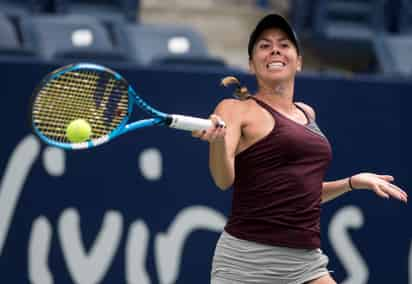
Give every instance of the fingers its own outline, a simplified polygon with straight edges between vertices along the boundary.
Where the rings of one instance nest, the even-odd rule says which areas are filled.
[[[386,199],[390,198],[394,198],[398,200],[402,201],[406,203],[408,198],[407,193],[397,186],[392,183],[394,181],[394,177],[390,175],[380,175],[369,173],[362,173],[355,176],[361,181],[360,183],[364,185],[365,188],[371,188],[379,196]]]
[[[212,122],[212,126],[209,128],[205,130],[199,131],[193,131],[192,133],[192,137],[198,138],[204,141],[212,142],[219,141],[223,140],[226,134],[226,125],[222,119],[217,115],[213,114],[209,117]]]
[[[403,195],[406,197],[408,196],[407,193],[400,188],[394,184],[390,183],[388,183],[388,186],[398,191]]]
[[[377,185],[377,188],[376,193],[380,196],[385,198],[389,198],[391,197],[397,199],[406,203],[408,198],[407,193],[395,185],[390,183],[385,183]]]
[[[381,189],[379,185],[376,185],[374,188],[375,191],[377,195],[383,198],[388,199],[391,197]]]
[[[407,201],[408,196],[407,193],[395,185],[390,183],[388,183],[383,186],[388,194],[393,197],[404,202],[408,202]]]
[[[217,115],[216,114],[212,114],[210,117],[210,119],[215,127],[216,128],[225,128],[226,126],[225,122]]]

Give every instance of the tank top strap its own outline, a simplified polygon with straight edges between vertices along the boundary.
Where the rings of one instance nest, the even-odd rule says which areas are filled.
[[[307,112],[305,109],[298,104],[296,103],[294,103],[297,108],[302,111],[306,118],[309,124],[310,123],[314,121],[314,120]]]
[[[257,97],[250,96],[249,98],[253,99],[256,103],[269,112],[275,119],[282,118],[282,117],[277,114],[279,113],[275,110],[269,105],[261,100],[256,98]]]
[[[266,103],[261,100],[251,96],[250,98],[252,99],[259,105],[269,112],[275,119],[279,120],[285,119],[285,116],[281,114],[276,110]],[[302,107],[295,103],[296,107],[301,111],[302,111],[304,115],[307,120],[307,125],[315,121],[311,118],[311,117]]]

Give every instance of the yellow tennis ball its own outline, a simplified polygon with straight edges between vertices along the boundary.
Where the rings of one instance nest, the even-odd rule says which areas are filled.
[[[77,119],[72,121],[71,121],[68,125],[66,129],[66,135],[69,141],[73,143],[76,143],[83,142],[89,139],[91,135],[92,130],[90,125],[86,120],[82,119]]]

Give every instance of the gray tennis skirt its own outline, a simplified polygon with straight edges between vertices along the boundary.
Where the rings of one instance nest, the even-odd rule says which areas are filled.
[[[328,274],[327,266],[328,262],[328,257],[322,253],[321,249],[299,249],[266,245],[240,239],[233,236],[226,232],[223,232],[218,241],[213,259],[211,275],[211,284],[298,284],[302,284]]]

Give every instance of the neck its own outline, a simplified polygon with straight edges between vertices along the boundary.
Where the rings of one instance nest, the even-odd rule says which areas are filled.
[[[257,97],[272,105],[282,109],[288,111],[295,109],[294,100],[294,84],[285,82],[278,82],[270,86],[265,84],[259,84],[259,88],[256,94]]]

